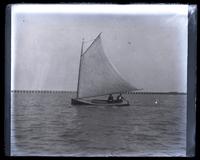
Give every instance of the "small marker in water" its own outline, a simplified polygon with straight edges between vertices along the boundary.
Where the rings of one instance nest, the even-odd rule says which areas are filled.
[[[156,98],[155,103],[156,105],[158,102]]]

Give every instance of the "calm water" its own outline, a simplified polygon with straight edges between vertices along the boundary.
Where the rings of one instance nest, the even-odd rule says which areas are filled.
[[[31,155],[58,156],[185,156],[186,146],[186,95],[138,95],[124,95],[132,105],[123,107],[114,107],[75,106],[71,106],[70,102],[72,97],[76,94],[68,93],[12,93],[12,118],[11,149],[12,155],[20,155],[24,156]],[[159,101],[155,105],[155,99]]]

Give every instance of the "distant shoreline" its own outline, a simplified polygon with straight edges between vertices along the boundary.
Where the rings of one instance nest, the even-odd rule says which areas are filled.
[[[61,91],[51,90],[11,90],[11,93],[76,93],[76,91],[63,91],[59,90]],[[128,92],[126,93],[122,93],[125,94],[165,94],[174,95],[178,94],[185,95],[188,93],[180,92]]]

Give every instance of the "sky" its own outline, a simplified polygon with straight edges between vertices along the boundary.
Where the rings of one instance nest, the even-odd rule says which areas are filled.
[[[148,5],[140,5],[110,6],[106,8],[105,6],[88,6],[79,5],[78,7],[65,5],[14,5],[12,6],[11,55],[11,90],[57,90],[76,91],[77,87],[79,65],[82,37],[87,43],[84,44],[85,51],[92,41],[100,32],[105,53],[111,62],[128,82],[137,88],[143,88],[143,91],[156,92],[187,92],[187,20],[187,6],[183,5],[167,6],[158,6],[154,8]]]

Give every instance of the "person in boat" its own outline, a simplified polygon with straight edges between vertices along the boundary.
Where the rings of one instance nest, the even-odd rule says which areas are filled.
[[[109,94],[108,99],[107,98],[108,103],[112,103],[113,102],[113,98],[112,94]]]
[[[123,99],[121,92],[117,97],[117,102],[122,102],[124,98]]]

